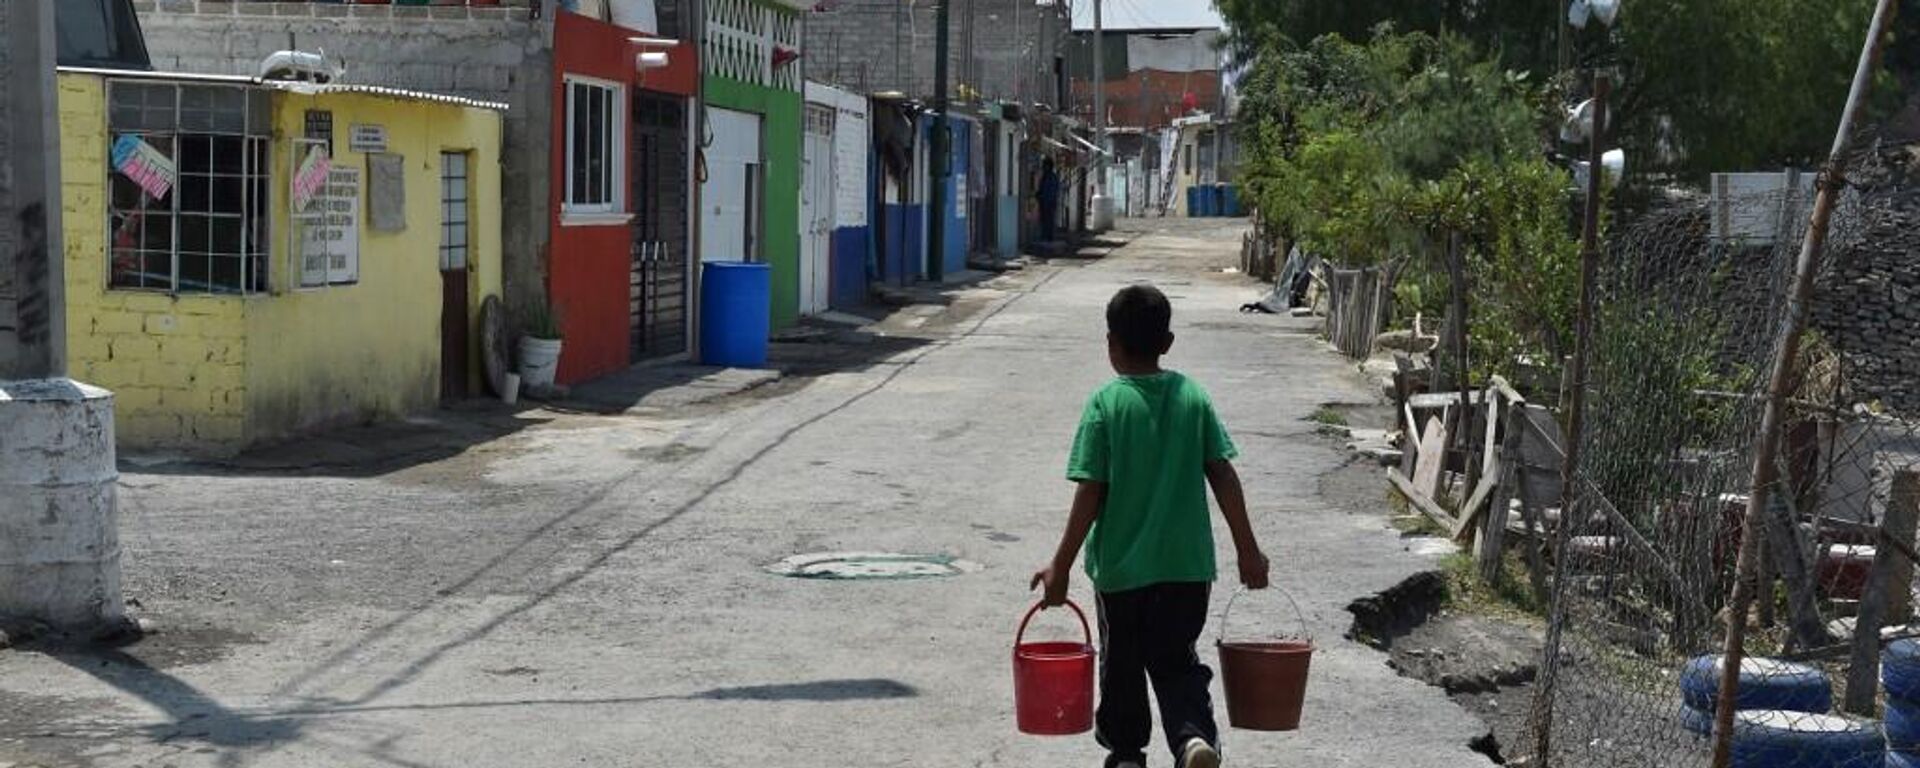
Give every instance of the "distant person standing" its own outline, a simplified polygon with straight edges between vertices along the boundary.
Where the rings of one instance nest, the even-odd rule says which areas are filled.
[[[1059,199],[1061,191],[1061,182],[1052,159],[1048,158],[1043,161],[1041,174],[1036,193],[1038,203],[1042,242],[1055,242]]]

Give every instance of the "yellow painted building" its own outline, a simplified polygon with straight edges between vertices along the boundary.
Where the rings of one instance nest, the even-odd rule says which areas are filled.
[[[436,407],[445,396],[479,388],[479,306],[501,292],[500,106],[368,87],[261,82],[243,78],[63,69],[59,77],[69,370],[74,377],[115,391],[120,442],[124,448],[214,454],[318,429],[394,418]],[[313,187],[295,184],[317,150],[327,158]],[[443,350],[442,339],[465,336],[465,350]]]

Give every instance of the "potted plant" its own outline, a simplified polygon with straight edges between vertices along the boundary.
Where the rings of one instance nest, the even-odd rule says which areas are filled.
[[[519,343],[519,371],[522,384],[529,389],[542,389],[553,387],[563,341],[561,319],[557,311],[543,303],[529,309],[523,333]]]

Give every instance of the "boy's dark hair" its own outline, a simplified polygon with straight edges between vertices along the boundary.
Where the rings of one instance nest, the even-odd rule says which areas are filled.
[[[1163,353],[1166,340],[1170,334],[1171,306],[1167,298],[1159,289],[1147,284],[1135,284],[1122,289],[1114,295],[1107,306],[1106,315],[1108,330],[1121,349],[1131,355],[1142,357],[1156,357]]]

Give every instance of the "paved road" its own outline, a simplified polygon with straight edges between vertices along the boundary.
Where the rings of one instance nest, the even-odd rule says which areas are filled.
[[[1287,735],[1229,733],[1228,762],[1248,766],[1482,766],[1466,743],[1486,729],[1435,691],[1395,675],[1378,653],[1344,640],[1346,603],[1432,565],[1384,525],[1384,493],[1304,418],[1322,403],[1370,403],[1364,381],[1313,337],[1306,321],[1236,313],[1257,289],[1228,273],[1240,231],[1228,222],[1129,222],[1135,243],[1100,262],[1042,267],[965,292],[946,314],[912,319],[916,336],[879,345],[849,366],[718,405],[611,416],[539,411],[482,420],[456,444],[376,467],[328,466],[269,473],[172,468],[127,473],[122,485],[129,592],[165,631],[117,651],[0,650],[0,765],[156,766],[1095,766],[1101,756],[1087,738],[1037,739],[1013,733],[1008,652],[1014,623],[1029,602],[1025,577],[1051,553],[1071,492],[1061,468],[1083,396],[1106,377],[1101,309],[1112,291],[1131,280],[1154,280],[1175,299],[1177,343],[1169,363],[1207,383],[1245,456],[1239,463],[1279,582],[1299,597],[1323,649],[1315,659],[1305,730]],[[771,577],[761,567],[797,552],[873,550],[951,554],[983,565],[981,572],[941,579],[857,583]]]

